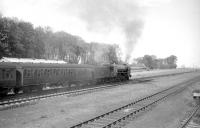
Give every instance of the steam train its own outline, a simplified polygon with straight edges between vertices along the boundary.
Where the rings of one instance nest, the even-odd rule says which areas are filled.
[[[79,64],[71,64],[39,63],[18,63],[4,62],[0,62],[0,93],[1,95],[5,95],[12,90],[16,95],[20,91],[24,93],[41,90],[45,87],[50,86],[60,86],[60,85],[69,87],[69,88],[74,85],[85,84],[94,85],[94,84],[103,82],[107,81],[124,80],[128,80],[131,76],[130,71],[130,67],[126,65],[122,65],[110,64],[97,66],[93,65]]]

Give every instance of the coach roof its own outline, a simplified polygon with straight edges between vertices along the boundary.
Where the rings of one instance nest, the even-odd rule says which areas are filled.
[[[40,63],[20,63],[19,65],[22,67],[34,67],[49,68],[91,68],[95,66],[91,65],[79,64],[54,64]]]
[[[0,62],[0,68],[16,68],[17,66],[17,64],[15,63],[4,62]]]

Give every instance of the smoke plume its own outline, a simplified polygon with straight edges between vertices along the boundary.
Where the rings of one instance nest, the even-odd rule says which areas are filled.
[[[138,3],[137,3],[133,0],[81,0],[73,0],[68,3],[69,6],[67,7],[69,10],[73,10],[74,14],[78,15],[81,19],[87,23],[87,26],[88,30],[97,32],[106,33],[110,32],[113,29],[117,27],[118,28],[122,31],[122,36],[126,37],[125,38],[125,42],[123,44],[125,49],[123,50],[125,51],[126,61],[128,61],[133,51],[134,47],[137,42],[137,41],[141,34],[143,26],[142,13],[142,7],[140,7]]]
[[[124,29],[125,37],[126,35],[126,40],[124,44],[126,49],[125,48],[126,52],[125,61],[128,62],[131,57],[131,54],[134,48],[134,46],[137,42],[137,41],[141,34],[143,26],[143,22],[142,21],[138,19],[139,20],[134,20],[129,22],[124,25],[127,25],[123,27]]]

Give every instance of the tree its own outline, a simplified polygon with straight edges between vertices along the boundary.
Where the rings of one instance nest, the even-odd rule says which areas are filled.
[[[169,66],[169,68],[176,68],[177,67],[176,62],[177,64],[177,57],[174,55],[172,55],[166,58],[167,63]]]
[[[34,51],[35,55],[34,53],[34,58],[43,58],[44,57],[45,49],[44,39],[42,38],[44,38],[44,34],[42,29],[40,28],[36,28],[34,34],[34,43],[35,41],[34,45],[35,43]]]
[[[112,45],[108,47],[107,51],[105,51],[103,55],[105,59],[106,62],[111,64],[115,64],[113,63],[117,64],[118,63],[118,59],[116,49],[117,47],[114,45]]]
[[[151,69],[153,69],[153,63],[154,65],[153,58],[149,55],[145,55],[143,58],[143,62],[145,66]]]
[[[143,64],[147,67],[151,69],[158,69],[156,68],[161,69],[175,68],[177,67],[176,63],[177,61],[177,57],[173,55],[170,56],[166,58],[162,59],[163,58],[157,59],[158,58],[154,55],[145,55],[144,57],[140,57],[133,60],[136,62],[138,63],[136,64]]]
[[[33,58],[31,57],[35,58],[35,55],[36,51],[35,53],[36,45],[37,45],[35,41],[34,40],[35,37],[34,36],[35,32],[34,31],[33,25],[31,23],[25,22],[19,22],[18,26],[21,28],[22,32],[21,42],[23,45],[25,50],[23,55],[22,56],[22,57]]]
[[[7,24],[7,20],[1,16],[0,19],[0,58],[2,58],[4,56],[9,56],[9,52],[8,39],[8,33]]]

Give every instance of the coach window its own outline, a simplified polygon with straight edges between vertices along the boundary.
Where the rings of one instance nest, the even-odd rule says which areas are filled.
[[[6,71],[6,75],[5,79],[9,79],[9,73],[10,72]]]
[[[27,77],[30,77],[30,71],[31,70],[27,69]]]
[[[48,76],[52,75],[51,74],[51,70],[49,68],[48,70]]]
[[[42,69],[42,76],[45,76],[45,69]]]
[[[53,74],[53,69],[50,69],[50,73],[52,77]]]
[[[30,68],[29,73],[29,77],[32,77],[32,70]]]
[[[32,73],[33,70],[31,69],[29,70],[30,74],[29,77],[32,77],[33,76]]]
[[[60,69],[60,75],[62,75],[62,69]]]
[[[40,69],[37,69],[37,77],[41,76],[40,75]]]
[[[53,74],[56,75],[56,69],[54,69]]]
[[[65,69],[65,75],[67,75],[67,69]]]
[[[11,71],[10,75],[10,79],[13,79],[13,73]]]
[[[45,69],[44,74],[46,77],[47,73],[47,69]]]
[[[5,69],[2,69],[2,79],[5,79]]]
[[[35,69],[34,73],[34,77],[37,77],[37,69]]]
[[[0,69],[0,79],[2,79],[2,69]]]
[[[59,75],[59,69],[56,70],[56,75]]]
[[[31,76],[30,75],[30,72],[28,68],[27,70],[27,77]]]
[[[33,76],[32,72],[33,74],[33,70],[31,69],[29,70],[30,74],[29,77],[32,77]]]
[[[27,77],[29,77],[29,70],[27,68]]]
[[[8,79],[9,78],[9,74],[8,74],[7,70],[3,70],[3,79]]]
[[[56,75],[56,69],[53,69],[53,74]]]
[[[47,76],[49,76],[49,69],[47,69]]]
[[[26,68],[23,72],[24,77],[26,77]]]
[[[40,71],[42,70],[38,69],[38,71],[37,76],[40,77]]]
[[[64,71],[62,67],[61,71],[62,69],[62,75],[64,75]]]
[[[47,76],[49,76],[49,69],[47,69]]]
[[[43,69],[41,69],[41,73],[40,75],[42,78],[43,74]]]
[[[38,70],[40,71],[39,74],[40,78],[42,75],[42,69]]]
[[[48,76],[50,76],[50,69],[48,69]]]

